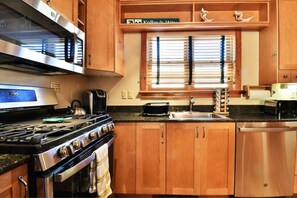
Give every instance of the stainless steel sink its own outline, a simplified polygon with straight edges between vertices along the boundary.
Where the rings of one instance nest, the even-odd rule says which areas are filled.
[[[172,120],[227,120],[231,118],[226,117],[228,116],[218,114],[211,112],[194,112],[185,111],[181,112],[171,112],[169,118]]]

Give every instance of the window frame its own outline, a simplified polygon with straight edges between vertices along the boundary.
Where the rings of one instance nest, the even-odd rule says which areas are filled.
[[[142,99],[182,99],[191,96],[203,98],[212,98],[214,93],[214,88],[205,88],[195,89],[192,85],[188,85],[186,90],[174,89],[168,89],[148,90],[147,80],[146,75],[147,77],[147,38],[148,32],[141,32],[141,56],[140,79],[140,86],[139,97]],[[236,40],[236,69],[234,79],[235,77],[235,85],[231,88],[229,88],[230,97],[240,97],[241,85],[241,76],[242,58],[241,49],[242,45],[241,38],[241,30],[233,30]],[[203,31],[199,32],[176,32],[176,34],[184,34],[188,35],[190,34],[194,35],[203,34],[226,34],[226,31]],[[165,34],[167,33],[162,33]]]

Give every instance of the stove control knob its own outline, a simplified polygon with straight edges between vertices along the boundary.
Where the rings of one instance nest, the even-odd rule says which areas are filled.
[[[72,142],[72,145],[75,151],[81,149],[82,147],[82,142],[78,140],[76,140]]]
[[[89,135],[89,139],[92,140],[99,138],[98,137],[98,133],[95,131],[91,132]]]
[[[105,126],[102,126],[101,130],[102,134],[104,134],[108,132],[108,128],[107,125],[103,125]]]
[[[70,145],[66,146],[66,147],[68,151],[68,155],[73,155],[74,153],[74,149],[72,145]]]
[[[59,148],[57,155],[58,153],[58,157],[63,158],[69,156],[68,150],[66,146],[61,146],[63,147]]]
[[[115,127],[114,124],[115,123],[109,123],[108,126],[108,131],[113,131]]]

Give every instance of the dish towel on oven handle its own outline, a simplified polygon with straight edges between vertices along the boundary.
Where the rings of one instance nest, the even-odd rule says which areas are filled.
[[[113,193],[110,186],[111,182],[111,180],[109,170],[108,148],[108,144],[106,143],[95,151],[92,153],[95,154],[95,160],[91,162],[90,167],[90,182],[89,193],[93,193],[97,191],[98,197],[101,198],[106,198]]]

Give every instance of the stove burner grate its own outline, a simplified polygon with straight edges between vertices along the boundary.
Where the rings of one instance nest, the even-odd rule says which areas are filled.
[[[50,139],[54,139],[56,137],[60,137],[69,133],[88,126],[97,122],[107,117],[103,115],[86,115],[80,116],[72,115],[72,120],[77,120],[80,122],[68,123],[61,123],[57,124],[53,123],[33,124],[6,124],[0,123],[0,143],[15,144],[30,144],[34,145],[46,142]],[[63,115],[58,117],[63,117],[65,118],[70,116],[68,115]]]

